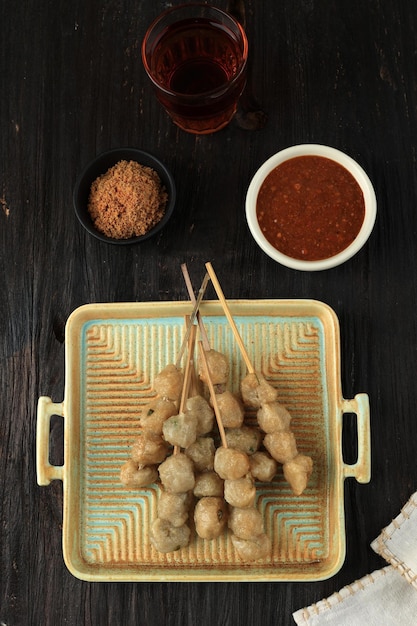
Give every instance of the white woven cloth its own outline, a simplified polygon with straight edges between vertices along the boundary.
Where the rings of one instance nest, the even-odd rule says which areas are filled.
[[[390,564],[345,587],[328,598],[292,613],[297,626],[320,626],[324,625],[339,626],[405,626],[417,624],[417,491],[411,497],[398,516],[381,533],[370,546]]]

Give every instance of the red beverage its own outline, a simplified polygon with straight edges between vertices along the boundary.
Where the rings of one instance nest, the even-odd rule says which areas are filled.
[[[199,134],[210,133],[223,128],[235,114],[238,99],[244,88],[247,51],[246,37],[240,25],[229,16],[211,7],[197,5],[199,12],[211,12],[209,16],[200,15],[162,24],[157,32],[152,37],[148,34],[143,43],[142,52],[145,68],[153,83],[158,99],[166,109],[176,124],[185,130]],[[168,11],[167,16],[180,11],[181,7],[177,10]],[[217,14],[221,14],[221,21]]]

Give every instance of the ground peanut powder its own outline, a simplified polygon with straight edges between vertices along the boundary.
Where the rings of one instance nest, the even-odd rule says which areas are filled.
[[[126,239],[131,237],[144,235],[161,220],[165,212],[168,196],[157,173],[151,168],[142,165],[134,161],[121,160],[104,174],[95,180],[91,187],[88,205],[88,209],[96,229],[100,232],[109,237],[117,239]]]

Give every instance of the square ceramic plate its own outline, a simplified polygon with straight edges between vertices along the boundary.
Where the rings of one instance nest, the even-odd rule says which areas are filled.
[[[310,581],[328,578],[341,568],[345,555],[345,537],[343,486],[345,477],[352,476],[364,484],[370,480],[369,397],[362,392],[349,401],[342,397],[340,382],[339,325],[335,314],[326,304],[309,300],[261,300],[257,301],[229,301],[229,306],[252,363],[278,391],[280,400],[292,414],[292,425],[299,451],[313,457],[314,469],[307,488],[301,496],[294,496],[283,477],[281,468],[271,483],[257,485],[257,506],[263,515],[265,528],[271,539],[272,549],[269,557],[255,563],[243,563],[235,552],[227,531],[217,540],[202,540],[193,533],[189,546],[173,553],[161,554],[149,542],[149,528],[156,515],[157,484],[140,490],[126,489],[119,481],[120,468],[130,455],[130,447],[137,434],[141,408],[153,397],[152,382],[156,373],[175,360],[184,335],[184,316],[192,312],[190,302],[169,302],[84,305],[71,314],[66,327],[66,374],[64,402],[56,403],[44,396],[38,400],[37,461],[38,483],[46,486],[52,479],[62,479],[64,487],[63,550],[66,566],[78,578],[91,581]],[[230,360],[230,390],[237,391],[246,368],[219,302],[202,301],[201,311],[212,347],[227,354]],[[358,457],[353,465],[346,464],[341,456],[343,413],[353,413],[357,415]],[[64,465],[60,467],[49,464],[49,439],[50,417],[61,414],[65,420]],[[248,413],[247,422],[252,423],[255,416]]]

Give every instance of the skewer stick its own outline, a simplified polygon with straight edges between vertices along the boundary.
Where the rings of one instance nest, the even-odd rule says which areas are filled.
[[[205,372],[206,381],[210,392],[210,396],[212,401],[215,414],[223,447],[227,448],[228,446],[225,434],[225,432],[220,412],[217,401],[216,395],[210,374],[205,352],[202,341],[198,342],[201,357]]]
[[[184,375],[184,381],[179,408],[179,412],[183,412],[188,396],[190,387],[192,367],[193,365],[193,356],[195,345],[196,332],[197,328],[194,323],[191,327],[191,331],[189,340],[188,345],[188,350],[185,370]]]
[[[233,318],[230,311],[219,282],[213,269],[211,263],[207,262],[205,265],[214,287],[227,319],[229,323],[246,365],[249,374],[254,374],[255,370],[252,364]]]
[[[191,281],[186,263],[182,263],[181,267],[191,302],[195,305],[196,301]],[[210,350],[210,346],[205,327],[199,311],[197,313],[197,319],[199,327],[204,349],[206,350]]]
[[[195,396],[200,394],[199,385],[199,381],[197,377],[194,361],[191,368],[190,377],[189,397]]]
[[[185,405],[187,401],[190,388],[191,380],[191,375],[194,363],[194,357],[195,339],[197,328],[196,324],[192,324],[190,334],[188,341],[188,347],[187,360],[185,365],[184,380],[182,387],[180,405],[178,409],[178,413],[184,413]],[[180,450],[179,446],[174,446],[173,454],[177,454]],[[188,314],[185,319],[188,325],[189,319]]]
[[[209,275],[207,272],[204,277],[195,302],[194,307],[189,320],[184,338],[177,357],[176,366],[179,367],[186,346],[191,332],[191,328],[194,324],[199,308],[201,301],[202,300],[208,283],[210,279]]]
[[[183,413],[188,397],[191,379],[191,376],[193,364],[193,355],[195,346],[196,330],[197,328],[195,324],[192,324],[188,344],[188,350],[185,369],[181,396],[179,408],[179,413]],[[180,450],[178,446],[174,446],[173,454],[177,454]],[[188,315],[186,319],[188,321]]]

